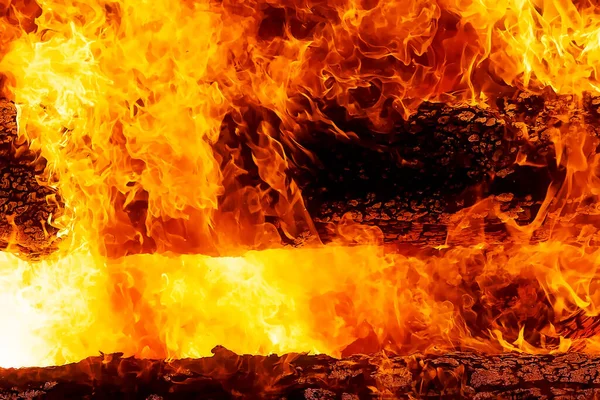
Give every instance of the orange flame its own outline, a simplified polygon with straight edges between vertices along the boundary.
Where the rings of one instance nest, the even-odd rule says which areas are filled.
[[[6,75],[5,95],[18,105],[19,133],[48,160],[47,173],[65,201],[66,213],[49,222],[61,228],[62,247],[52,258],[34,264],[3,253],[0,280],[2,319],[12,327],[0,332],[0,366],[43,365],[75,361],[98,352],[122,351],[144,357],[198,357],[219,343],[237,352],[315,351],[336,354],[389,349],[402,352],[443,350],[456,347],[490,351],[513,350],[532,352],[600,349],[596,336],[572,331],[585,318],[598,316],[598,250],[588,245],[586,231],[573,242],[563,237],[573,232],[553,232],[554,240],[531,246],[527,241],[548,213],[576,212],[582,201],[598,195],[596,141],[584,136],[585,123],[568,125],[552,133],[557,152],[556,163],[568,171],[564,186],[551,188],[537,220],[524,228],[507,216],[499,215],[523,245],[511,247],[446,248],[411,257],[387,251],[371,232],[352,224],[346,231],[363,245],[349,248],[336,244],[295,249],[282,247],[282,241],[315,232],[297,184],[286,174],[292,156],[309,153],[297,143],[315,126],[346,138],[356,135],[338,126],[324,109],[332,103],[345,109],[346,117],[367,119],[373,132],[389,132],[396,116],[407,117],[424,101],[467,101],[488,107],[501,92],[549,89],[576,97],[598,89],[596,68],[600,60],[600,13],[591,1],[534,0],[472,1],[447,0],[211,1],[107,1],[3,0],[0,71]],[[263,183],[244,183],[247,157],[252,158]],[[249,138],[251,154],[225,140],[229,136]]]

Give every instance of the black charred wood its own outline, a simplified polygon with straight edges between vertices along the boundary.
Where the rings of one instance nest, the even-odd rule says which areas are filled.
[[[535,219],[550,186],[560,187],[565,178],[565,166],[557,162],[553,133],[582,129],[591,140],[597,140],[600,132],[600,100],[588,97],[578,101],[568,96],[561,97],[548,93],[533,95],[521,93],[510,98],[503,98],[493,107],[485,108],[463,104],[424,103],[408,121],[398,120],[391,133],[378,134],[361,125],[345,125],[346,129],[354,129],[356,136],[346,139],[328,133],[315,133],[303,141],[302,146],[314,154],[314,159],[305,158],[289,171],[301,188],[306,205],[322,239],[326,242],[337,235],[336,226],[345,214],[361,224],[380,227],[385,242],[423,245],[470,244],[479,242],[482,237],[471,232],[453,236],[449,234],[471,207],[487,198],[488,203],[478,211],[479,226],[488,243],[501,243],[511,239],[498,214],[508,215],[520,225],[527,225]],[[534,242],[546,240],[550,233],[544,226],[535,231],[530,240]],[[579,228],[591,220],[575,221]]]
[[[76,398],[99,399],[234,399],[356,399],[373,398],[406,399],[422,398],[449,399],[591,399],[600,397],[600,357],[575,353],[550,355],[523,355],[511,353],[498,355],[485,355],[463,352],[434,355],[397,356],[392,354],[354,355],[340,360],[324,355],[289,354],[282,356],[239,356],[221,347],[213,349],[214,357],[171,361],[124,358],[119,354],[92,357],[75,364],[44,368],[0,369],[0,399],[55,399]]]
[[[50,254],[55,250],[58,243],[57,236],[58,229],[47,222],[52,218],[58,217],[62,211],[63,204],[59,195],[56,190],[43,182],[47,180],[43,173],[47,162],[38,154],[29,150],[26,143],[19,142],[17,132],[16,109],[13,103],[6,101],[0,101],[0,249],[16,253],[23,258],[34,259]]]
[[[424,103],[414,115],[406,121],[390,113],[389,119],[394,123],[390,133],[376,133],[362,120],[346,120],[344,115],[336,115],[336,123],[349,134],[347,139],[314,125],[292,141],[279,130],[277,118],[267,110],[248,110],[242,115],[225,119],[222,137],[214,146],[216,156],[223,160],[225,194],[221,197],[220,212],[229,209],[257,222],[256,232],[260,232],[264,223],[281,226],[278,203],[285,195],[269,189],[269,184],[262,179],[253,157],[256,149],[261,147],[260,136],[256,132],[264,120],[272,123],[274,139],[282,143],[280,156],[289,162],[288,179],[299,185],[304,205],[294,204],[296,226],[281,229],[282,237],[291,244],[299,245],[317,235],[324,243],[338,236],[337,224],[345,215],[362,224],[379,228],[386,243],[406,243],[419,246],[469,244],[480,242],[483,234],[487,243],[506,242],[510,237],[498,213],[510,216],[522,226],[535,220],[550,185],[560,186],[565,176],[565,167],[557,163],[553,138],[554,131],[584,130],[589,137],[597,139],[600,126],[600,99],[587,97],[582,100],[546,93],[535,95],[521,93],[500,99],[495,105],[486,108],[463,104]],[[53,188],[43,184],[45,161],[40,155],[27,150],[26,143],[17,143],[15,108],[10,102],[2,102],[0,111],[0,247],[34,258],[51,253],[56,247],[56,229],[46,223],[49,216],[57,217],[63,208],[60,196]],[[262,216],[257,216],[255,206],[229,202],[228,194],[248,187],[261,195]],[[469,208],[486,198],[489,204],[469,217],[479,218],[477,232],[452,233]],[[576,230],[599,219],[586,215],[577,217],[563,216]],[[550,232],[542,226],[534,232],[531,241],[544,241]],[[146,205],[138,204],[136,212],[143,216]],[[238,152],[238,159],[232,164],[231,153]],[[144,243],[153,243],[150,237]]]

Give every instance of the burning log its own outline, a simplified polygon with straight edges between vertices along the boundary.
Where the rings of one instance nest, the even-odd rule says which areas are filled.
[[[27,144],[19,142],[17,136],[16,109],[13,104],[7,101],[0,101],[0,249],[17,253],[28,258],[37,258],[50,253],[55,250],[57,243],[57,228],[47,222],[60,215],[62,204],[57,191],[43,182],[46,161],[38,154],[28,149]]]
[[[78,363],[63,366],[43,368],[0,369],[0,398],[108,398],[133,396],[146,399],[177,398],[277,398],[312,399],[354,399],[370,397],[397,398],[459,398],[474,399],[519,398],[535,399],[552,398],[596,398],[600,393],[599,357],[576,353],[549,355],[526,355],[510,353],[499,355],[482,355],[474,353],[459,352],[442,355],[426,355],[398,356],[381,353],[370,355],[356,355],[342,359],[337,359],[324,355],[290,354],[282,356],[239,356],[221,347],[216,347],[212,357],[171,361],[125,358],[120,354],[91,357]]]
[[[298,140],[313,155],[304,158],[289,143],[283,146],[291,163],[288,172],[300,187],[305,205],[320,237],[326,242],[340,234],[336,227],[345,214],[358,222],[380,228],[385,242],[435,246],[443,244],[470,244],[482,241],[483,234],[487,243],[504,242],[510,238],[500,217],[513,218],[520,226],[535,220],[550,185],[560,185],[565,176],[565,166],[556,163],[554,143],[556,132],[567,132],[571,129],[582,129],[593,140],[598,137],[600,118],[597,99],[588,97],[579,105],[571,96],[535,95],[522,93],[500,99],[495,107],[489,108],[459,104],[424,103],[413,117],[404,122],[399,116],[391,134],[376,134],[360,121],[343,122],[344,116],[331,117],[345,130],[357,133],[348,140],[315,128]],[[23,145],[15,150],[16,128],[14,107],[6,101],[2,108],[5,139],[3,158],[7,186],[19,177],[23,191],[6,192],[3,216],[15,214],[15,225],[19,227],[14,241],[19,251],[35,256],[50,253],[55,246],[56,228],[44,223],[50,215],[57,216],[62,206],[55,190],[38,182],[44,168],[44,159],[24,149]],[[230,161],[230,148],[240,145],[245,155],[235,162],[248,173],[234,176],[235,182],[225,182],[226,187],[269,186],[260,177],[250,149],[258,147],[256,134],[228,134],[226,129],[214,149],[225,163]],[[141,199],[125,210],[144,245],[127,247],[128,253],[153,251],[155,240],[138,217],[146,215],[147,200]],[[478,219],[478,232],[452,233],[464,217]],[[13,227],[6,217],[0,225],[3,247],[7,246]],[[532,241],[542,241],[548,237],[550,231],[542,227],[534,232]],[[302,243],[306,235],[306,225],[296,231],[293,243]],[[581,214],[573,221],[578,228],[589,223],[589,216]],[[488,203],[473,213],[469,208],[486,198]],[[182,222],[163,227],[164,234],[169,233],[170,226],[186,225]],[[268,220],[278,227],[278,217],[269,216]],[[168,239],[161,238],[164,248],[169,248]],[[120,246],[113,255],[119,256],[124,247]],[[221,205],[228,201],[226,189]]]
[[[380,227],[383,232],[385,242],[401,242],[424,245],[459,244],[467,245],[480,242],[484,233],[486,243],[503,243],[510,239],[502,219],[511,218],[519,225],[529,224],[535,219],[550,187],[560,188],[566,177],[565,155],[561,153],[562,163],[557,161],[554,140],[564,140],[575,132],[583,132],[590,142],[597,144],[599,121],[598,100],[587,96],[581,104],[575,104],[571,96],[535,95],[522,93],[513,97],[500,99],[495,108],[482,108],[478,106],[424,103],[409,121],[399,121],[391,134],[378,135],[360,127],[347,127],[358,133],[356,140],[340,140],[332,135],[316,134],[302,144],[316,156],[318,163],[301,162],[293,172],[301,188],[309,211],[322,238],[327,239],[337,234],[336,227],[346,213],[359,223]],[[546,217],[546,224],[533,233],[531,240],[535,242],[546,240],[550,232],[546,227],[562,221]],[[580,228],[590,222],[590,216],[580,211],[576,220],[564,215],[559,216]],[[459,223],[466,217],[471,219],[469,232],[453,233]],[[474,210],[468,209],[484,199],[488,202]],[[473,232],[473,225],[477,225],[480,232]]]

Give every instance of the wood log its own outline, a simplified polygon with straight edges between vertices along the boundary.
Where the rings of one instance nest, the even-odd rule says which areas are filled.
[[[303,204],[295,217],[297,226],[292,230],[282,228],[282,221],[275,210],[282,197],[273,190],[271,199],[261,200],[264,218],[256,218],[256,204],[229,203],[228,194],[240,188],[254,188],[267,194],[271,186],[261,178],[254,156],[260,140],[257,130],[261,122],[267,120],[277,127],[277,118],[267,110],[249,110],[243,115],[225,120],[220,140],[214,146],[215,155],[221,159],[223,168],[232,163],[231,148],[238,152],[234,174],[226,175],[225,194],[221,198],[220,210],[231,208],[233,214],[249,215],[257,221],[256,231],[262,231],[264,222],[274,225],[289,244],[300,245],[316,235],[325,243],[339,234],[337,224],[346,214],[362,224],[379,227],[386,243],[406,243],[419,246],[468,245],[484,240],[489,243],[505,243],[510,237],[497,212],[513,217],[521,225],[528,224],[535,218],[550,185],[560,186],[565,176],[565,165],[557,165],[551,130],[556,129],[567,133],[571,128],[584,130],[590,138],[598,138],[600,126],[599,100],[588,96],[581,101],[548,93],[535,95],[521,93],[499,99],[495,105],[485,108],[473,105],[424,103],[407,122],[390,112],[388,118],[393,126],[391,133],[376,134],[364,120],[348,120],[342,110],[323,107],[325,113],[345,132],[352,132],[347,139],[333,134],[315,123],[307,123],[303,133],[290,142],[275,128],[274,138],[280,141],[288,163],[288,180],[296,182],[302,193]],[[23,150],[23,144],[16,144],[15,112],[11,104],[5,101],[2,106],[4,147],[0,168],[4,172],[6,189],[18,177],[22,191],[12,190],[1,193],[0,246],[6,248],[10,240],[14,243],[12,248],[32,256],[47,254],[55,247],[56,229],[44,223],[50,215],[59,215],[62,205],[56,190],[38,183],[44,164],[43,158]],[[147,205],[142,197],[126,209],[134,229],[140,230],[139,243],[116,248],[113,255],[153,251],[156,240],[161,240],[161,248],[182,252],[168,243],[170,229],[186,227],[186,221],[166,221],[162,230],[166,238],[152,238],[138,219],[146,214]],[[595,215],[558,215],[573,231],[573,238],[584,225],[600,225]],[[467,231],[455,232],[458,223],[466,216],[476,220]],[[551,232],[542,226],[533,233],[532,241],[546,240]],[[469,208],[486,197],[489,202],[474,213]],[[547,226],[556,226],[557,220],[549,220]],[[6,216],[15,215],[14,225]],[[253,243],[240,243],[251,247]]]
[[[443,244],[468,245],[484,240],[489,243],[505,243],[510,237],[499,217],[501,213],[514,219],[518,225],[527,225],[535,219],[550,186],[560,188],[567,174],[564,164],[557,164],[553,135],[558,131],[565,137],[581,130],[593,142],[600,135],[599,99],[588,96],[578,102],[570,96],[557,96],[550,93],[535,95],[520,93],[512,97],[499,99],[494,107],[485,108],[463,104],[444,104],[424,103],[408,121],[398,119],[391,133],[377,134],[362,126],[353,125],[343,127],[357,133],[356,137],[346,140],[324,133],[315,132],[300,144],[314,155],[295,164],[291,173],[302,189],[307,208],[322,239],[326,241],[337,234],[336,225],[346,213],[362,224],[376,226],[382,230],[385,242],[435,246]],[[592,223],[600,227],[591,214],[577,216],[573,214],[554,215],[532,234],[532,242],[545,241],[550,234],[549,227],[566,221],[575,238],[583,226]],[[470,212],[469,218],[479,220],[464,232],[450,234]],[[484,199],[488,201],[474,212],[468,209]],[[481,232],[472,232],[475,224]]]
[[[257,243],[263,232],[277,229],[284,243],[294,246],[315,242],[315,238],[327,242],[340,236],[339,222],[347,215],[363,225],[379,227],[385,243],[408,244],[417,246],[468,245],[481,242],[504,243],[510,238],[502,219],[510,216],[520,225],[526,225],[535,219],[550,186],[560,187],[566,176],[565,166],[556,160],[553,136],[558,132],[565,136],[582,131],[592,140],[598,139],[600,126],[598,99],[587,96],[580,100],[547,92],[535,95],[520,92],[499,98],[496,104],[486,107],[457,103],[424,103],[407,122],[392,110],[385,111],[390,132],[378,133],[364,120],[348,118],[344,109],[321,104],[319,113],[335,123],[337,131],[321,121],[304,121],[293,128],[286,126],[272,111],[250,106],[237,108],[223,121],[221,134],[213,149],[223,172],[224,194],[220,197],[219,210],[213,224],[217,237],[225,237],[245,248],[264,248],[272,242]],[[202,248],[213,241],[208,237],[196,244],[186,240],[184,250],[169,242],[170,236],[177,236],[173,227],[185,231],[194,230],[194,223],[184,219],[168,221],[150,221],[160,226],[155,237],[139,222],[137,241],[125,249],[118,244],[113,256],[152,251],[160,241],[161,248],[175,252],[204,252],[221,255],[218,248]],[[544,241],[550,236],[550,228],[563,220],[575,239],[582,226],[592,223],[592,215],[575,216],[562,214],[533,232],[532,241]],[[286,185],[269,183],[267,166],[279,165],[287,162]],[[147,202],[142,198],[125,212],[133,222],[146,214]],[[468,230],[456,231],[465,216],[472,220]],[[302,201],[297,201],[292,189],[295,185],[300,189]],[[243,220],[243,229],[231,228],[239,218]],[[484,199],[489,201],[474,211],[471,207]],[[314,104],[299,106],[309,110]]]
[[[354,355],[339,360],[325,355],[294,354],[265,356],[237,355],[221,347],[216,347],[212,357],[171,361],[125,358],[120,354],[103,355],[86,359],[78,363],[61,366],[42,368],[0,369],[0,399],[54,399],[77,398],[100,399],[224,399],[231,398],[294,399],[431,398],[458,399],[587,399],[600,398],[600,357],[575,353],[548,355],[525,355],[510,353],[495,355],[484,355],[466,352],[454,352],[441,355],[423,355],[399,356],[382,352],[370,355]]]
[[[46,181],[44,173],[46,163],[45,159],[38,154],[29,150],[26,143],[20,141],[17,134],[16,109],[13,103],[1,99],[0,104],[0,249],[16,253],[20,256],[29,259],[36,259],[51,253],[55,250],[58,242],[57,237],[58,229],[48,223],[49,219],[60,216],[63,205],[57,190],[42,182]]]

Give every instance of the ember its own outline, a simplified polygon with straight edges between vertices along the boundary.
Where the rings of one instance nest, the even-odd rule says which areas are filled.
[[[60,369],[36,368],[76,363],[98,354],[118,353],[118,363],[143,370],[161,369],[152,379],[180,373],[186,357],[206,383],[214,395],[250,392],[246,383],[232,383],[228,364],[241,362],[259,376],[251,388],[276,397],[292,394],[278,379],[294,375],[305,396],[435,394],[472,396],[483,386],[489,395],[518,394],[531,365],[558,365],[577,359],[571,378],[590,385],[599,378],[590,375],[600,349],[600,206],[600,82],[600,9],[593,1],[559,0],[435,0],[232,1],[228,0],[143,1],[1,0],[0,69],[3,101],[0,105],[0,252],[0,315],[8,329],[0,330],[0,367],[35,367],[0,371],[0,390],[46,390],[42,381],[23,383],[28,373],[45,373],[51,381],[70,373],[91,364],[93,382],[106,360],[92,359]],[[366,378],[350,388],[331,378],[335,363]],[[295,371],[317,363],[335,383],[317,383],[316,371]],[[568,395],[573,388],[550,384],[538,393]],[[496,377],[511,371],[517,377],[507,384]],[[528,384],[539,386],[547,368]],[[214,358],[205,358],[216,345],[223,346]],[[149,384],[147,395],[165,392]],[[488,359],[500,353],[496,367]],[[522,365],[508,372],[502,365]]]

